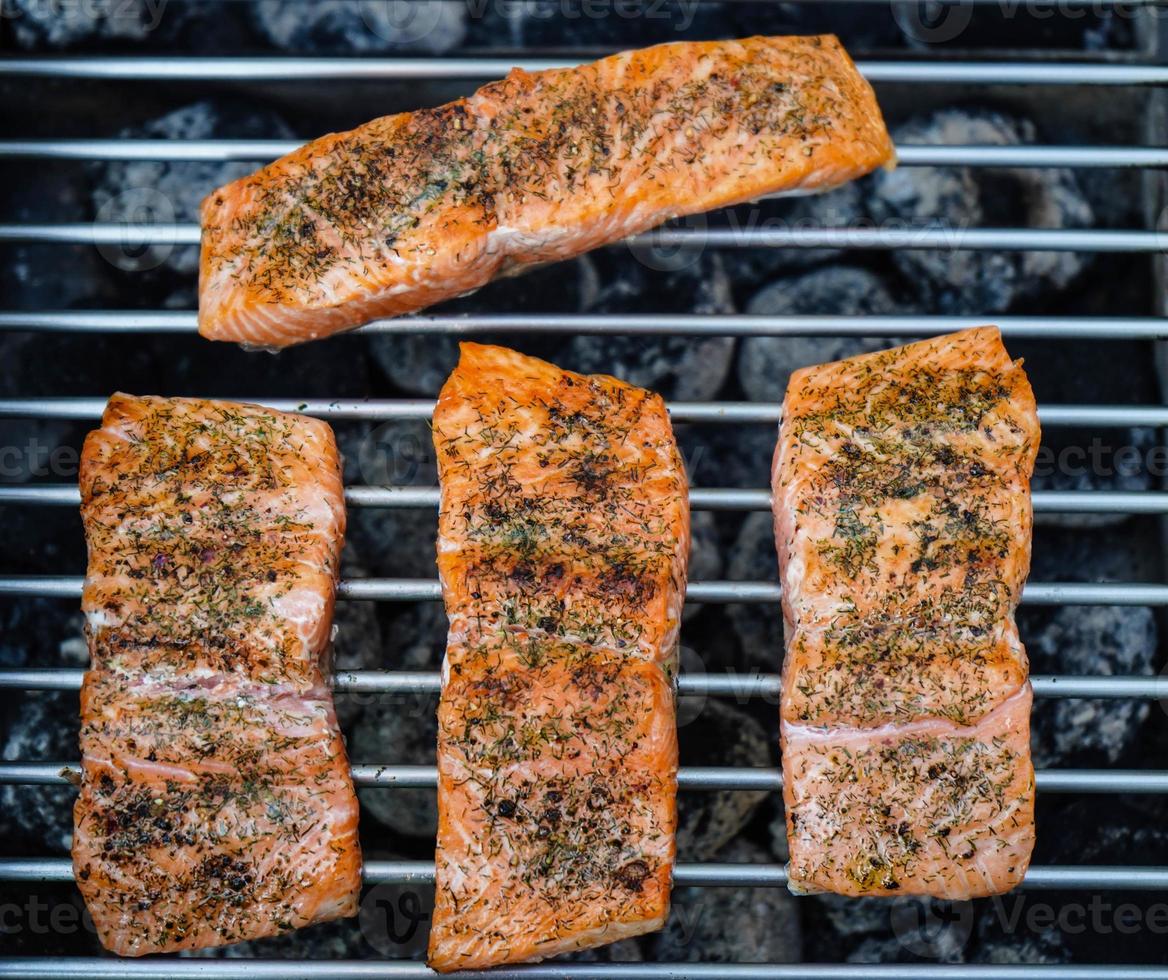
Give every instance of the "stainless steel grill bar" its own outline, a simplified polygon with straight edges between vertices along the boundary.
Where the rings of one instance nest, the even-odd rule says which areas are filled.
[[[481,314],[453,316],[409,316],[373,321],[352,332],[378,334],[449,334],[462,336],[486,333],[666,335],[691,336],[852,336],[875,337],[931,336],[985,324],[986,318],[935,315],[809,316],[664,314]],[[44,332],[183,334],[197,331],[197,312],[182,310],[60,310],[56,311],[0,311],[0,330]],[[992,319],[1009,338],[1102,340],[1168,340],[1168,317],[1073,317],[1007,316]]]
[[[1037,491],[1032,495],[1035,512],[1091,514],[1117,513],[1132,514],[1168,514],[1168,491]],[[438,488],[428,487],[354,485],[344,488],[347,506],[393,509],[438,508],[440,494]],[[690,488],[689,499],[692,509],[714,511],[770,511],[772,500],[770,492],[761,489],[706,488]],[[78,506],[80,500],[79,488],[70,484],[17,484],[0,486],[0,505]]]
[[[460,980],[645,980],[677,980],[680,976],[694,980],[1029,980],[1047,978],[1062,980],[1168,980],[1168,967],[1151,966],[1057,965],[953,965],[685,963],[683,968],[671,963],[587,963],[551,962],[537,965],[458,972]],[[57,980],[84,980],[128,977],[139,980],[285,980],[289,977],[325,977],[340,980],[434,980],[439,976],[421,963],[404,960],[334,960],[330,961],[158,959],[130,960],[59,956],[38,958],[25,957],[0,960],[0,977],[53,978]]]
[[[1092,888],[1134,890],[1168,890],[1168,867],[1050,865],[1029,868],[1022,887],[1042,890]],[[785,866],[774,864],[703,864],[680,864],[675,868],[674,881],[675,886],[726,887],[783,887],[788,882]],[[71,862],[66,858],[0,858],[0,881],[51,882],[70,882],[74,879]],[[366,861],[364,868],[365,884],[404,883],[428,883],[433,881],[433,864],[429,862],[401,861]]]
[[[1036,696],[1046,698],[1151,699],[1168,701],[1168,676],[1100,676],[1034,675],[1030,679]],[[775,674],[681,674],[677,686],[682,696],[717,696],[730,697],[742,702],[752,699],[777,700],[780,692],[780,677]],[[333,687],[336,692],[365,694],[382,693],[397,695],[414,694],[436,694],[440,688],[440,675],[436,672],[406,671],[339,671],[333,677]],[[29,669],[0,669],[0,689],[76,691],[81,687],[84,670],[68,668],[33,668]]]
[[[1129,230],[1006,228],[966,227],[932,224],[922,227],[760,228],[713,227],[705,229],[666,227],[629,239],[629,243],[650,242],[658,246],[701,248],[825,248],[880,249],[1123,252],[1161,252],[1168,246],[1168,239],[1157,231]]]
[[[1106,794],[1118,793],[1145,794],[1168,794],[1168,771],[1051,769],[1038,771],[1036,775],[1037,789],[1057,793]],[[681,767],[678,774],[678,789],[689,791],[746,790],[759,791],[779,791],[782,787],[782,772],[776,768],[709,767]],[[436,767],[415,765],[377,765],[363,764],[350,767],[355,785],[403,788],[434,788],[438,785]],[[18,762],[0,762],[0,784],[31,785],[73,785],[78,777],[79,764],[58,762]]]
[[[240,161],[264,163],[294,151],[303,144],[296,141],[274,140],[155,140],[133,139],[0,139],[0,158],[25,158],[83,160],[223,162]],[[898,163],[903,166],[943,166],[1033,168],[1069,167],[1074,168],[1168,168],[1168,147],[1045,145],[1023,145],[1019,146],[914,144],[897,147]]]
[[[0,59],[0,75],[28,77],[121,80],[217,81],[266,81],[486,79],[505,75],[515,66],[531,71],[574,66],[589,58],[515,59],[485,57],[457,58],[209,57],[124,57],[59,56],[55,57],[11,57]],[[1037,63],[1002,61],[956,62],[952,61],[860,60],[856,65],[871,82],[937,84],[1093,86],[1158,86],[1168,84],[1168,66],[1145,64],[1105,64],[1089,62]]]
[[[1168,237],[1156,230],[1004,228],[961,227],[932,224],[920,227],[862,227],[790,228],[756,227],[664,228],[624,240],[628,243],[674,248],[823,248],[955,250],[1058,251],[1125,253],[1157,253],[1168,247]],[[134,245],[198,245],[201,229],[196,224],[76,223],[0,223],[0,240],[54,244]]]
[[[1021,599],[1024,604],[1045,606],[1060,605],[1168,606],[1168,584],[1123,582],[1119,583],[1027,583]],[[338,589],[339,598],[372,601],[437,601],[442,597],[438,580],[364,578],[342,580]],[[689,601],[720,604],[735,603],[778,603],[781,599],[780,585],[763,581],[705,581],[689,583],[686,596]],[[53,598],[80,598],[84,578],[80,576],[2,576],[0,580],[0,596],[23,596]]]
[[[375,400],[371,399],[296,400],[239,396],[230,400],[260,403],[279,411],[297,412],[330,420],[427,420],[432,416],[433,401],[422,399]],[[1046,426],[1078,426],[1093,427],[1168,426],[1168,406],[1152,405],[1115,406],[1073,405],[1039,406],[1040,422]],[[778,423],[781,415],[780,404],[744,402],[674,402],[669,407],[672,420],[679,423]],[[106,405],[106,398],[88,397],[40,397],[16,399],[0,399],[0,418],[22,418],[92,420],[99,419]]]
[[[1168,676],[1073,676],[1066,674],[1039,674],[1029,678],[1036,697],[1073,697],[1138,698],[1142,700],[1168,701]],[[333,676],[333,689],[349,694],[438,694],[439,673],[425,670],[341,670]],[[677,681],[677,689],[683,697],[733,697],[742,702],[757,698],[776,702],[780,690],[778,674],[682,674]],[[79,690],[84,670],[66,668],[0,669],[0,689],[39,690]]]

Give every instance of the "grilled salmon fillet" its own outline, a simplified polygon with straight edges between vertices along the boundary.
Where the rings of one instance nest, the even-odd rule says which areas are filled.
[[[677,751],[674,700],[678,639],[689,545],[688,486],[662,398],[609,377],[577,375],[505,349],[467,343],[438,400],[433,422],[441,488],[438,563],[450,625],[439,711],[436,899],[429,949],[429,964],[442,972],[535,960],[652,931],[666,922],[675,848]]]
[[[121,955],[135,956],[238,942],[356,913],[361,869],[355,793],[324,672],[345,522],[339,459],[332,431],[323,423],[250,405],[115,394],[83,449],[80,482],[89,561],[82,602],[92,663],[81,692],[82,787],[75,808],[73,870],[104,946]]]
[[[1029,749],[1028,662],[1013,619],[1029,566],[1032,519],[1029,486],[1040,436],[1034,397],[1020,363],[1010,360],[996,328],[986,327],[799,371],[789,382],[772,476],[787,645],[780,710],[792,889],[854,895],[920,894],[957,899],[1001,893],[1021,882],[1033,847],[1034,778]]]
[[[893,161],[894,151],[872,91],[835,37],[752,37],[740,41],[672,43],[615,55],[581,67],[530,72],[518,69],[463,99],[435,108],[380,118],[349,132],[324,136],[252,175],[214,191],[202,204],[199,331],[206,338],[277,348],[322,337],[376,318],[409,313],[478,288],[497,276],[580,253],[656,226],[669,219],[782,192],[802,193],[829,189]]]

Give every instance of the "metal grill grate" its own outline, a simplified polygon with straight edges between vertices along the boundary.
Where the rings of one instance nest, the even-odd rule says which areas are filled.
[[[47,80],[161,81],[196,85],[211,82],[329,82],[484,79],[504,75],[516,62],[529,70],[576,63],[572,60],[477,58],[215,58],[121,57],[11,57],[0,60],[0,77]],[[466,316],[421,316],[371,323],[360,332],[466,335],[486,332],[704,336],[928,336],[984,322],[950,316],[509,315],[492,312]],[[666,246],[1084,251],[1148,255],[1165,250],[1162,233],[1154,229],[924,228],[905,229],[841,228],[734,230],[712,228],[657,231],[652,240]],[[1048,975],[1083,978],[1168,978],[1168,967],[1032,966],[689,964],[550,964],[490,975],[656,978],[681,974],[697,978],[891,977],[993,980]],[[1168,85],[1168,66],[1153,64],[867,60],[858,65],[872,82],[911,85],[1161,87]],[[0,976],[87,977],[130,975],[144,977],[431,977],[423,965],[408,962],[140,961],[47,957],[0,959]],[[0,139],[0,159],[227,161],[265,161],[297,146],[281,140],[128,140],[124,139]],[[1168,148],[1134,146],[998,146],[908,145],[897,148],[902,166],[1168,169]],[[0,311],[0,330],[84,334],[193,333],[193,310]],[[192,225],[19,224],[0,224],[0,241],[57,244],[150,243],[197,244],[198,228]],[[1168,340],[1166,317],[998,317],[1006,337],[1067,340]],[[1026,889],[1168,890],[1168,867],[1034,866],[1025,879]],[[1034,605],[1097,604],[1168,606],[1168,584],[1130,582],[1097,584],[1031,582],[1023,601]],[[1042,793],[1168,794],[1168,771],[1048,769],[1037,774]],[[1168,699],[1168,676],[1034,676],[1035,694],[1041,698]],[[1168,515],[1168,492],[1052,492],[1034,494],[1036,512]],[[246,400],[334,420],[427,419],[433,403],[425,400]],[[1168,406],[1046,405],[1039,410],[1045,427],[1168,426]],[[787,880],[782,865],[678,865],[677,885],[717,887],[783,887]],[[777,674],[683,674],[680,694],[777,700]],[[781,790],[781,770],[691,766],[679,772],[683,790]],[[101,416],[103,397],[0,399],[0,418],[88,420]],[[350,671],[334,676],[337,691],[435,694],[440,677],[430,672]],[[775,424],[780,414],[775,404],[673,403],[670,414],[678,422]],[[342,582],[340,597],[380,601],[429,601],[441,598],[436,580],[361,579]],[[429,487],[351,486],[345,489],[348,506],[435,509],[439,493]],[[777,603],[781,595],[775,582],[691,582],[687,598],[706,603]],[[70,882],[73,869],[64,857],[0,857],[0,882]],[[356,784],[431,789],[437,780],[433,766],[356,765],[352,772]],[[0,669],[0,690],[79,690],[83,671],[68,669]],[[766,511],[771,499],[766,489],[695,488],[690,499],[695,510]],[[83,579],[75,576],[0,576],[0,596],[78,597]],[[0,784],[59,785],[71,782],[73,762],[0,762]],[[77,506],[75,485],[0,485],[0,505]],[[434,866],[423,862],[367,861],[366,883],[430,883]],[[1129,7],[1154,7],[1156,0],[1128,0]]]

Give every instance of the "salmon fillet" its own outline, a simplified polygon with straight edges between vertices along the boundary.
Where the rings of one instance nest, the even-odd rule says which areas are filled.
[[[739,41],[672,43],[615,55],[580,67],[531,73],[518,69],[463,99],[432,109],[383,117],[346,133],[327,135],[247,177],[214,191],[203,203],[199,330],[206,337],[275,349],[328,335],[376,318],[406,314],[477,289],[499,275],[572,256],[656,226],[668,219],[775,194],[827,190],[892,162],[895,154],[872,91],[834,36],[814,37],[754,37]]]
[[[792,889],[855,895],[921,894],[955,899],[1003,893],[1022,881],[1033,845],[1034,776],[1029,755],[1029,665],[1013,617],[1029,567],[1032,520],[1029,485],[1040,438],[1034,397],[1020,363],[1010,360],[996,328],[986,327],[796,372],[789,383],[773,470],[775,513],[787,647],[782,676],[781,726]]]
[[[665,924],[675,850],[677,750],[674,699],[678,639],[689,545],[688,486],[662,398],[609,377],[577,375],[505,349],[465,343],[458,367],[443,388],[433,417],[441,490],[438,563],[450,625],[439,711],[436,900],[429,946],[429,964],[442,972],[535,960],[648,932]]]
[[[82,602],[92,663],[81,692],[82,787],[75,807],[74,872],[104,947],[127,956],[193,949],[262,937],[356,913],[361,871],[356,799],[324,672],[345,522],[339,460],[332,431],[321,422],[249,405],[116,394],[83,448],[80,480],[89,562]]]

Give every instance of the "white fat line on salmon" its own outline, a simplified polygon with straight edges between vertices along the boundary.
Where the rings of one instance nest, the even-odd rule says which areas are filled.
[[[780,730],[785,737],[802,739],[808,742],[827,745],[849,740],[864,740],[888,737],[903,739],[919,735],[941,738],[976,738],[979,729],[988,726],[990,722],[1011,711],[1018,701],[1030,697],[1030,684],[1028,680],[1019,685],[1009,696],[971,725],[959,725],[944,717],[928,718],[906,723],[891,722],[875,727],[861,727],[844,725],[816,726],[781,719]]]

